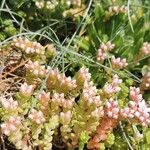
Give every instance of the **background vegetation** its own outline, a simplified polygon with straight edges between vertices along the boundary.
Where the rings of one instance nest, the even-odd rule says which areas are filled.
[[[147,113],[149,119],[150,91],[150,4],[149,0],[54,0],[1,0],[0,4],[0,94],[1,98],[0,102],[1,144],[1,149],[52,149],[86,149],[97,149],[124,150],[128,149],[135,150],[150,150],[150,132],[149,123],[143,126],[143,122],[138,119],[124,118],[122,116],[112,121],[112,118],[107,116],[107,102],[112,98],[118,102],[119,111],[128,106],[133,99],[131,97],[131,87],[139,87],[140,93],[136,92],[138,97],[141,93],[145,103],[143,113]],[[51,103],[52,108],[48,108],[46,112],[42,112],[47,121],[38,125],[29,116],[32,112],[32,107],[37,111],[41,111],[41,103],[37,97],[43,90],[47,93],[50,92],[49,101],[54,98],[55,93],[64,93],[64,99],[74,98],[73,107],[69,108],[62,105],[58,104],[59,109]],[[92,89],[93,85],[97,90],[92,98],[93,100],[96,96],[100,96],[104,113],[103,118],[98,111],[99,116],[96,119],[91,117],[92,112],[100,107],[100,105],[90,103],[84,113],[82,111],[86,104],[86,100],[82,96],[87,87]],[[6,134],[3,129],[4,123],[8,123],[11,116],[20,116],[22,122],[16,133]],[[89,144],[91,139],[98,133],[97,129],[103,125],[103,120],[106,121],[104,126],[107,126],[107,121],[110,120],[114,123],[107,128],[108,132],[105,131],[106,137],[96,143],[93,143],[94,147],[90,148]],[[122,79],[122,82],[117,85],[121,89],[117,92],[111,93],[105,91],[106,83],[113,84],[113,76],[118,74],[118,79]],[[16,110],[5,107],[4,99],[10,103],[14,103],[10,99],[11,97],[18,102],[18,106]],[[67,121],[62,119],[61,113],[67,113],[69,110],[72,114],[65,131],[64,127]],[[63,80],[65,78],[72,85],[64,84],[63,86],[59,77]],[[111,57],[120,58],[115,65]],[[57,78],[51,78],[53,70]],[[27,92],[22,89],[31,88],[31,91]],[[75,79],[77,88],[72,87]],[[85,73],[85,78],[81,78],[82,73]],[[74,140],[72,133],[78,138]],[[83,85],[88,79],[88,85]],[[92,126],[92,130],[86,128]],[[64,139],[67,133],[68,139]],[[54,69],[58,68],[59,73]],[[37,60],[39,64],[34,64]],[[36,68],[39,72],[35,73]],[[92,86],[89,81],[93,82]],[[43,71],[40,75],[39,71]],[[67,79],[70,75],[71,79]],[[140,104],[136,104],[138,108]],[[27,49],[28,47],[33,49]]]

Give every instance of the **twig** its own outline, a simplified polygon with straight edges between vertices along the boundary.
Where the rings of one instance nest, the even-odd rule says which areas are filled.
[[[4,138],[3,140],[3,135],[1,135],[1,139],[2,145],[3,150],[6,150],[5,145]]]
[[[25,61],[24,61],[12,69],[8,72],[3,75],[2,78],[6,77],[7,75],[13,72],[17,69],[25,65],[27,61],[28,62],[30,60],[28,59]]]
[[[120,120],[119,125],[120,127],[124,137],[130,149],[130,150],[134,150],[131,145],[127,137],[125,132],[124,131],[121,121]]]

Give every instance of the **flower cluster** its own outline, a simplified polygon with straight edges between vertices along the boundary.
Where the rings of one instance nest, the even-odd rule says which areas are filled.
[[[106,15],[104,21],[110,20],[109,19],[109,18],[115,15],[122,14],[127,14],[128,10],[127,6],[123,5],[121,6],[110,6],[107,12],[106,11]]]
[[[74,99],[74,98],[66,99],[65,100],[64,93],[58,94],[60,93],[54,93],[51,100],[54,104],[63,108],[67,109],[71,109],[73,107]]]
[[[149,113],[150,111],[142,97],[142,95],[139,88],[134,87],[130,87],[129,92],[129,96],[130,100],[128,106],[120,109],[117,99],[119,99],[119,91],[121,90],[120,85],[122,81],[116,74],[106,82],[102,90],[98,90],[97,88],[91,80],[91,75],[88,69],[83,67],[75,74],[74,78],[68,77],[67,78],[65,74],[61,74],[58,69],[50,70],[48,76],[46,85],[44,87],[44,91],[37,93],[33,91],[40,91],[35,89],[39,86],[27,85],[28,81],[21,85],[19,94],[17,96],[17,101],[14,101],[11,97],[9,101],[9,99],[1,98],[2,107],[11,109],[16,109],[17,112],[17,115],[21,113],[29,118],[31,121],[25,118],[27,117],[22,117],[22,124],[19,131],[23,134],[22,130],[26,130],[29,132],[27,134],[31,140],[32,139],[35,146],[39,145],[38,142],[42,142],[42,147],[52,148],[52,139],[58,136],[58,133],[60,133],[63,141],[68,148],[73,149],[79,144],[80,140],[81,133],[87,133],[90,139],[86,141],[88,149],[96,149],[101,148],[101,144],[108,138],[108,136],[117,125],[119,121],[126,119],[137,121],[143,126],[147,126],[150,122],[150,117]],[[9,136],[12,132],[16,131],[17,127],[21,124],[15,124],[13,121],[13,127],[10,126],[10,121],[6,122],[4,118],[1,128],[3,133]],[[26,65],[27,69],[35,71],[37,66],[41,66],[36,62],[29,61]],[[103,44],[102,48],[106,50],[111,50],[112,46],[106,48]],[[43,69],[39,67],[38,73]],[[16,141],[10,140],[15,144],[16,144]],[[116,101],[115,99],[116,95],[117,97]]]
[[[139,120],[143,126],[147,126],[150,122],[150,116],[149,114],[150,110],[147,106],[144,99],[143,99],[139,89],[140,88],[130,87],[130,97],[131,101],[129,103],[128,107],[121,109],[120,112],[121,116],[125,118],[131,118],[129,119],[135,118]]]
[[[81,0],[66,0],[66,2],[70,7],[70,5],[81,6]]]
[[[38,1],[37,2],[36,0],[35,5],[40,9],[44,7],[44,1],[42,0]]]
[[[20,93],[23,95],[27,96],[31,96],[33,94],[34,86],[32,85],[28,85],[26,82],[22,84],[20,88]]]
[[[34,109],[32,109],[28,117],[34,122],[37,124],[41,124],[45,122],[45,119],[42,112],[40,111],[38,111]]]
[[[61,124],[60,131],[63,139],[62,139],[66,144],[70,144],[68,143],[69,135],[71,131],[70,125],[73,114],[73,110],[74,98],[67,98],[66,100],[64,93],[62,93],[60,94],[55,92],[52,96],[51,103],[52,114],[59,115],[59,120]]]
[[[100,120],[99,124],[96,129],[96,133],[89,141],[87,145],[88,149],[92,149],[96,148],[97,149],[101,148],[100,145],[100,143],[107,139],[108,135],[113,129],[117,124],[119,119],[120,111],[119,107],[118,106],[118,102],[114,100],[111,98],[109,99],[108,99],[105,105],[104,110],[104,115],[102,119],[103,120]]]
[[[104,113],[103,106],[101,106],[97,107],[94,111],[91,112],[91,116],[95,118],[98,118],[99,120],[99,117],[103,117],[104,115]]]
[[[129,98],[133,101],[137,102],[142,100],[143,98],[142,99],[142,94],[140,92],[140,88],[132,87],[130,87],[130,89]]]
[[[13,100],[13,98],[12,97],[8,99],[4,97],[0,97],[0,102],[1,102],[3,107],[7,110],[13,110],[17,109],[18,105],[18,102]]]
[[[63,140],[67,145],[70,148],[74,149],[76,146],[78,144],[81,132],[84,131],[90,134],[94,131],[96,130],[96,126],[98,125],[99,121],[100,118],[103,117],[104,113],[102,101],[100,99],[100,95],[99,97],[97,89],[96,87],[92,81],[90,81],[91,75],[89,72],[90,71],[86,68],[82,67],[76,74],[75,76],[77,83],[77,90],[83,92],[79,95],[79,99],[77,103],[73,105],[73,109],[70,108],[70,110],[66,111],[63,108],[64,112],[61,112],[60,115],[61,123],[63,124],[60,129],[61,129],[61,134],[63,138]],[[73,128],[72,128],[69,126],[73,123],[74,124]],[[55,97],[57,98],[54,99],[58,101],[61,98]],[[85,123],[86,121],[90,123],[87,124]],[[60,103],[60,105],[62,100],[58,103]],[[66,123],[64,122],[66,119]],[[76,118],[75,120],[73,119]],[[71,118],[71,122],[70,120]]]
[[[21,124],[21,118],[17,116],[17,117],[10,116],[8,120],[1,124],[2,133],[3,133],[8,136],[9,135],[13,132],[16,132],[14,131],[18,130],[18,128]]]
[[[76,80],[75,79],[71,79],[71,77],[66,77],[65,74],[61,74],[58,69],[53,69],[55,70],[51,70],[49,74],[48,80],[47,81],[47,85],[50,89],[54,89],[58,91],[56,92],[63,93],[61,92],[65,93],[74,89],[77,87],[76,82]]]
[[[89,73],[89,69],[84,67],[82,67],[78,72],[76,76],[77,76],[76,79],[78,80],[82,80],[80,81],[84,83],[86,81],[84,80],[89,81],[91,78],[91,74]]]
[[[120,13],[127,13],[128,9],[126,6],[122,5],[123,6],[110,6],[109,8],[109,12],[112,16],[115,15],[119,14]]]
[[[144,42],[142,48],[140,49],[141,53],[145,55],[149,55],[150,53],[150,43],[146,42]]]
[[[40,64],[39,61],[32,62],[30,59],[26,65],[25,63],[25,67],[36,76],[41,77],[45,77],[48,72],[48,69],[45,68],[45,66]]]
[[[52,102],[53,102],[58,105],[61,106],[65,103],[62,103],[65,101],[64,94],[65,93],[58,94],[60,93],[54,93],[52,97]]]
[[[119,86],[122,82],[121,78],[120,80],[119,77],[116,75],[114,75],[111,83],[106,82],[106,83],[103,88],[103,90],[106,95],[111,95],[119,92],[121,89]]]
[[[85,82],[84,84],[83,91],[82,95],[84,100],[88,103],[86,104],[90,106],[91,105],[97,105],[95,106],[100,105],[101,105],[100,96],[96,96],[97,91],[96,86],[93,86],[93,82]]]
[[[40,109],[42,110],[46,110],[49,104],[50,96],[50,92],[46,93],[47,92],[43,91],[38,95],[38,99],[40,104]]]
[[[150,125],[150,117],[149,112],[150,114],[150,108],[148,108],[145,101],[143,100],[138,103],[138,107],[136,111],[135,110],[135,115],[138,120],[139,118],[140,123],[141,121],[142,126],[147,127],[148,125],[149,123]]]
[[[104,44],[104,43],[101,44],[97,54],[97,60],[98,62],[102,62],[106,59],[107,55],[107,52],[112,50],[113,48],[114,50],[115,45],[113,44],[109,41],[108,42]]]
[[[136,112],[128,107],[125,108],[120,110],[120,113],[123,118],[128,118],[132,119],[134,116],[134,112]]]
[[[101,47],[98,51],[97,57],[97,61],[102,62],[106,59],[107,55],[103,49],[102,51]]]
[[[118,102],[113,100],[111,97],[106,103],[105,111],[108,117],[111,118],[112,118],[117,120],[119,115],[119,113]]]
[[[142,96],[139,88],[131,87],[130,86],[130,91],[129,96],[132,101],[129,102],[129,106],[122,109],[119,109],[117,100],[116,102],[111,98],[107,101],[105,106],[104,109],[104,116],[97,127],[96,132],[96,133],[89,141],[87,145],[88,149],[95,149],[93,148],[99,149],[100,147],[100,143],[107,139],[108,135],[118,123],[119,120],[122,120],[122,116],[125,119],[132,119],[136,118],[143,126],[147,126],[150,122],[150,116],[149,114],[150,110],[146,105],[145,101],[142,98]]]
[[[42,54],[42,56],[45,52],[45,49],[41,44],[37,42],[33,42],[24,37],[22,37],[24,38],[21,37],[13,39],[12,47],[13,46],[14,46],[21,49],[22,50],[27,54]]]
[[[66,125],[70,123],[72,116],[72,115],[71,111],[66,111],[68,112],[61,112],[60,115],[60,122],[64,125]]]
[[[90,81],[91,77],[91,73],[90,75],[89,70],[90,69],[84,67],[80,68],[80,69],[76,74],[75,79],[76,77],[76,82],[78,86],[78,87],[82,88],[84,85],[85,81]]]
[[[150,117],[149,113],[150,111],[148,107],[147,107],[145,102],[143,99],[141,102],[140,100],[137,104],[137,102],[132,102],[134,101],[129,102],[129,106],[127,108],[121,109],[120,114],[121,112],[122,117],[131,119],[136,118],[142,125],[142,126],[146,127],[150,122]]]
[[[115,56],[112,56],[111,63],[112,63],[112,67],[116,69],[121,69],[125,68],[128,64],[125,58],[123,59],[119,58],[115,58]]]
[[[58,4],[59,2],[57,0],[53,1],[55,0],[51,1],[37,0],[35,3],[36,6],[40,9],[45,8],[51,10],[55,8]]]

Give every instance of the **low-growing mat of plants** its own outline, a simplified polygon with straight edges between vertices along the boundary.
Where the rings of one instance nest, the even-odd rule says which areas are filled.
[[[0,0],[0,150],[150,150],[150,0]]]

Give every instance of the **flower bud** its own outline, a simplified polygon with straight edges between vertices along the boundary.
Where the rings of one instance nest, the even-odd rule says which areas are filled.
[[[60,114],[60,120],[62,124],[69,124],[69,123],[71,120],[72,115],[71,111],[67,111],[66,113],[62,112]]]
[[[41,124],[45,122],[45,119],[43,113],[40,111],[38,111],[34,109],[32,109],[28,117],[34,122],[37,124]]]
[[[141,53],[145,55],[149,55],[150,53],[150,43],[146,42],[144,43],[143,44],[143,45],[141,49],[140,48]]]
[[[126,61],[126,59],[116,58],[113,56],[111,60],[112,66],[112,67],[117,69],[121,69],[125,68],[128,64]]]
[[[26,83],[25,83],[21,85],[20,90],[21,93],[26,96],[31,96],[33,94],[34,86],[33,85],[29,85]]]
[[[3,107],[8,110],[16,110],[18,106],[18,102],[13,100],[13,98],[12,97],[8,99],[4,97],[0,97],[0,102],[1,102]]]
[[[29,40],[26,38],[18,37],[20,38],[17,38],[13,39],[13,41],[12,45],[23,50],[26,54],[42,54],[42,56],[45,52],[45,49],[44,48],[41,44],[37,42],[33,42]],[[35,2],[38,4],[40,4],[40,2]]]
[[[140,89],[135,87],[130,87],[130,92],[129,93],[130,95],[129,96],[132,101],[137,101],[135,102],[140,101],[144,98],[142,98],[142,94],[140,94]]]
[[[2,133],[3,133],[8,136],[9,135],[13,132],[15,132],[21,124],[21,118],[19,117],[15,117],[11,116],[7,121],[1,124]]]

